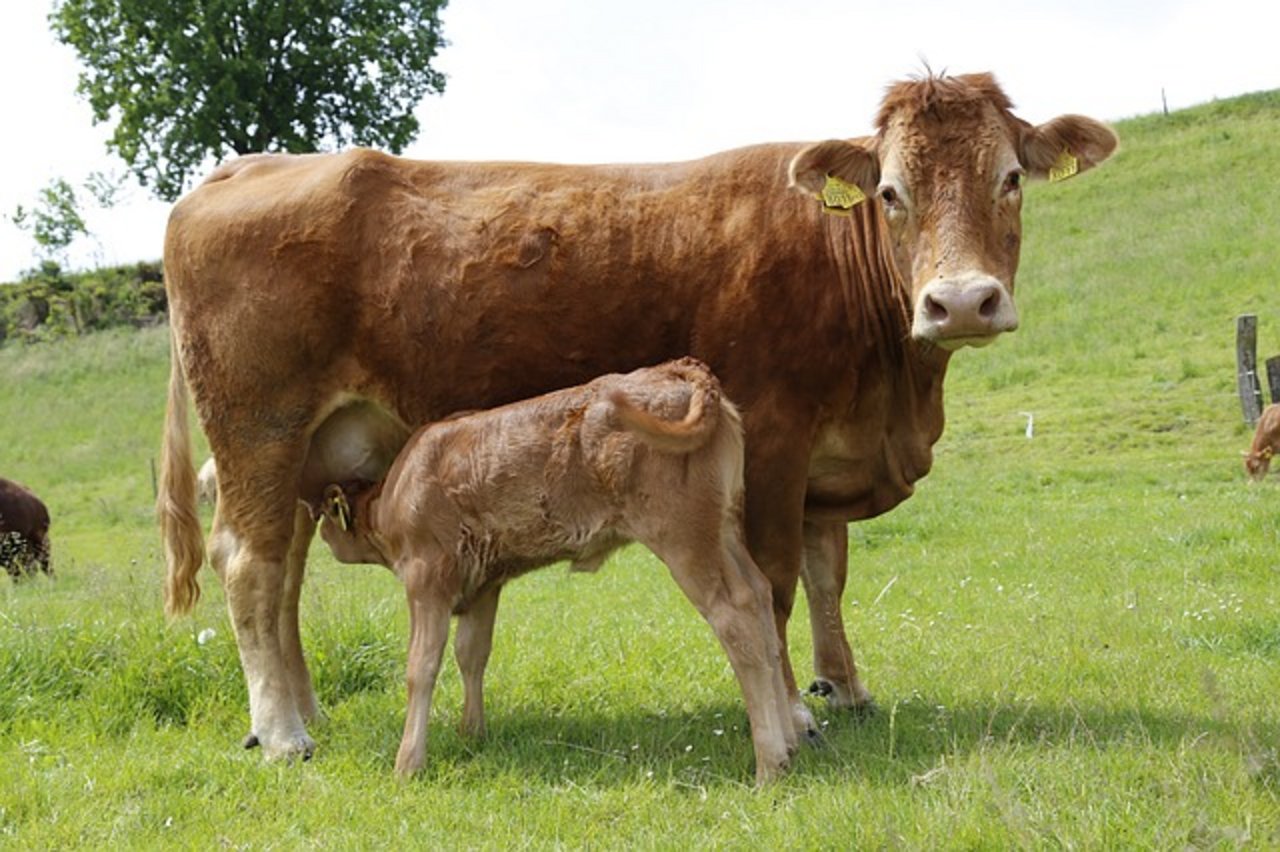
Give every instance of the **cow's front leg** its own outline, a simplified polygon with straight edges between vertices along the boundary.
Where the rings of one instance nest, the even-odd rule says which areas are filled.
[[[841,612],[841,602],[847,576],[848,551],[847,524],[842,521],[805,522],[803,579],[810,615],[813,644],[815,680],[809,691],[824,696],[831,707],[866,712],[875,708],[872,697],[860,681],[851,648],[847,640]]]
[[[787,640],[787,626],[792,610],[803,559],[803,515],[807,470],[807,450],[800,441],[782,445],[776,436],[787,431],[767,428],[752,430],[749,424],[744,527],[750,553],[769,583],[772,595],[773,616],[778,638],[783,679],[791,704],[793,720],[799,733],[813,743],[819,736],[814,717],[800,696],[790,659]]]

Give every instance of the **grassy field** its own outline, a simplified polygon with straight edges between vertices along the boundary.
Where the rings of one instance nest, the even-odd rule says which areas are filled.
[[[407,622],[400,587],[384,569],[341,566],[317,549],[303,600],[303,633],[326,717],[311,729],[321,746],[312,763],[270,766],[236,746],[248,723],[244,685],[217,583],[208,571],[196,616],[167,627],[161,615],[161,565],[150,505],[167,369],[166,332],[109,333],[53,346],[0,348],[0,473],[36,487],[54,511],[57,580],[0,586],[0,847],[78,846],[298,848],[629,846],[761,848],[1275,848],[1280,845],[1280,484],[1245,485],[1238,452],[1249,444],[1234,391],[1234,315],[1258,313],[1261,356],[1280,352],[1280,157],[1280,94],[1270,93],[1121,123],[1122,152],[1096,174],[1028,191],[1024,258],[1018,292],[1023,328],[990,350],[960,353],[948,381],[949,426],[918,495],[886,517],[852,527],[847,616],[859,661],[883,711],[864,723],[815,705],[828,745],[802,752],[788,780],[755,792],[745,714],[726,662],[708,630],[648,553],[630,548],[594,576],[547,570],[514,583],[504,596],[488,680],[489,738],[476,744],[456,735],[462,689],[452,664],[441,677],[424,777],[403,785],[390,776],[404,711],[402,664]],[[802,605],[792,626],[793,658],[807,677],[808,631]]]

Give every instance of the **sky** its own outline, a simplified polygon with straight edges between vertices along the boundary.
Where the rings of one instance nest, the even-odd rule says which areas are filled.
[[[1078,0],[1064,3],[934,0],[856,2],[761,0],[453,0],[443,14],[446,46],[433,64],[449,77],[443,96],[429,96],[417,110],[423,129],[404,155],[423,159],[493,159],[570,162],[678,161],[756,142],[814,140],[867,134],[885,85],[922,71],[994,71],[1022,117],[1037,124],[1067,111],[1112,120],[1177,108],[1253,91],[1280,88],[1280,62],[1276,50],[1280,5],[1273,0]],[[34,239],[9,221],[17,205],[31,206],[41,188],[60,177],[79,187],[94,170],[126,175],[124,164],[105,149],[110,127],[93,124],[91,109],[75,92],[79,66],[73,52],[55,41],[46,23],[52,0],[8,0],[0,16],[0,114],[6,117],[0,143],[0,281],[10,281],[37,262]],[[168,207],[127,179],[121,202],[108,211],[86,207],[91,238],[78,240],[67,259],[72,269],[160,258]]]

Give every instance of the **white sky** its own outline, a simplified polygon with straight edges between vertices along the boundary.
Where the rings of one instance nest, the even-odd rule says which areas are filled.
[[[1171,109],[1252,91],[1280,88],[1280,65],[1276,45],[1280,7],[1274,0],[1082,0],[1061,3],[939,0],[857,2],[764,0],[453,0],[444,17],[447,46],[434,65],[450,76],[444,96],[428,97],[419,108],[423,131],[405,154],[421,158],[551,160],[565,162],[654,161],[690,158],[753,142],[815,139],[866,134],[884,85],[920,70],[924,59],[934,70],[995,72],[1024,118],[1038,123],[1066,111],[1112,120],[1160,110],[1163,88]],[[105,149],[107,127],[92,125],[90,108],[74,94],[78,69],[73,53],[55,41],[47,28],[50,0],[7,0],[0,15],[0,114],[8,118],[0,135],[0,214],[6,217],[57,176],[79,186],[92,170],[125,170]],[[71,267],[159,258],[167,209],[131,182],[126,204],[87,217],[94,238],[73,246]],[[35,264],[34,240],[0,218],[0,282]]]

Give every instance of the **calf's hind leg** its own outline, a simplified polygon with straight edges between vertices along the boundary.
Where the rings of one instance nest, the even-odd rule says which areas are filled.
[[[777,696],[781,678],[778,644],[771,628],[771,614],[762,610],[763,601],[752,583],[727,552],[718,546],[695,549],[669,548],[667,553],[659,554],[688,598],[709,623],[730,660],[744,697],[749,718],[755,752],[757,785],[764,784],[779,777],[786,771],[795,743],[794,728]]]
[[[463,714],[460,729],[465,736],[482,737],[485,731],[483,699],[483,679],[492,646],[493,631],[500,590],[499,586],[494,586],[477,598],[468,610],[460,615],[455,640],[455,655],[463,681],[464,691]]]

